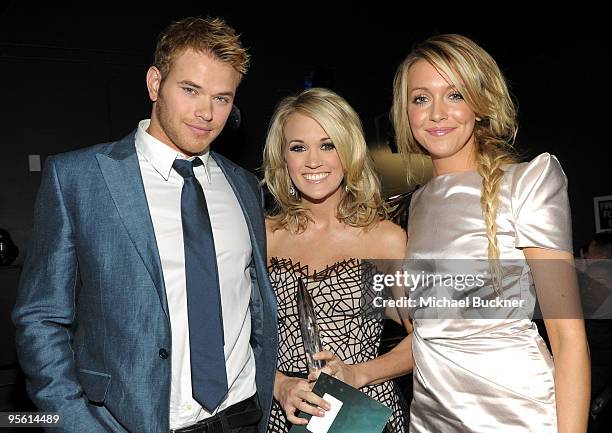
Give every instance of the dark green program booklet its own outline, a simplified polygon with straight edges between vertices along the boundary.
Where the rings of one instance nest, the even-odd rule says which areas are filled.
[[[326,413],[324,417],[315,417],[299,411],[298,417],[309,419],[309,425],[293,425],[289,433],[381,433],[392,414],[392,410],[364,393],[339,380],[322,372],[314,385],[313,392],[332,404],[332,410]]]

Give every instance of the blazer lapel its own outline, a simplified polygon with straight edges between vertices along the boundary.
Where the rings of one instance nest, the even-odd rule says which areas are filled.
[[[129,236],[153,281],[163,309],[169,321],[168,307],[160,259],[152,222],[145,193],[137,155],[134,142],[134,132],[120,141],[116,142],[108,153],[101,153],[96,155],[101,171],[115,205]]]
[[[246,180],[234,165],[227,164],[222,157],[211,150],[211,155],[220,167],[235,194],[243,212],[248,227],[254,254],[261,254],[264,244],[265,246],[264,231],[255,229],[255,227],[263,227],[263,217],[260,211],[260,205],[254,199]],[[244,186],[240,186],[242,182]]]

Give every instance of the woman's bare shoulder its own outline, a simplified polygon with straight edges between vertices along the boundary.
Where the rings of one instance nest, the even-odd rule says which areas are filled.
[[[368,248],[371,249],[371,257],[385,259],[404,259],[406,250],[407,238],[406,231],[396,224],[387,220],[383,220],[378,223],[370,230],[367,233]]]

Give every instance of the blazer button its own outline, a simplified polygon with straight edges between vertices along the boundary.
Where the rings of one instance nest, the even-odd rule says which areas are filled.
[[[162,348],[159,351],[159,357],[162,359],[167,359],[168,357],[168,353],[166,349]]]

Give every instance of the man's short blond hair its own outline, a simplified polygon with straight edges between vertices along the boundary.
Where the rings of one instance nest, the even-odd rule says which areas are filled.
[[[230,64],[242,76],[248,71],[250,56],[240,42],[239,36],[234,29],[227,24],[222,18],[212,18],[190,17],[172,23],[160,34],[156,48],[154,64],[160,71],[163,79],[169,72],[174,59],[186,50],[191,49],[198,52],[207,53],[219,61]]]

